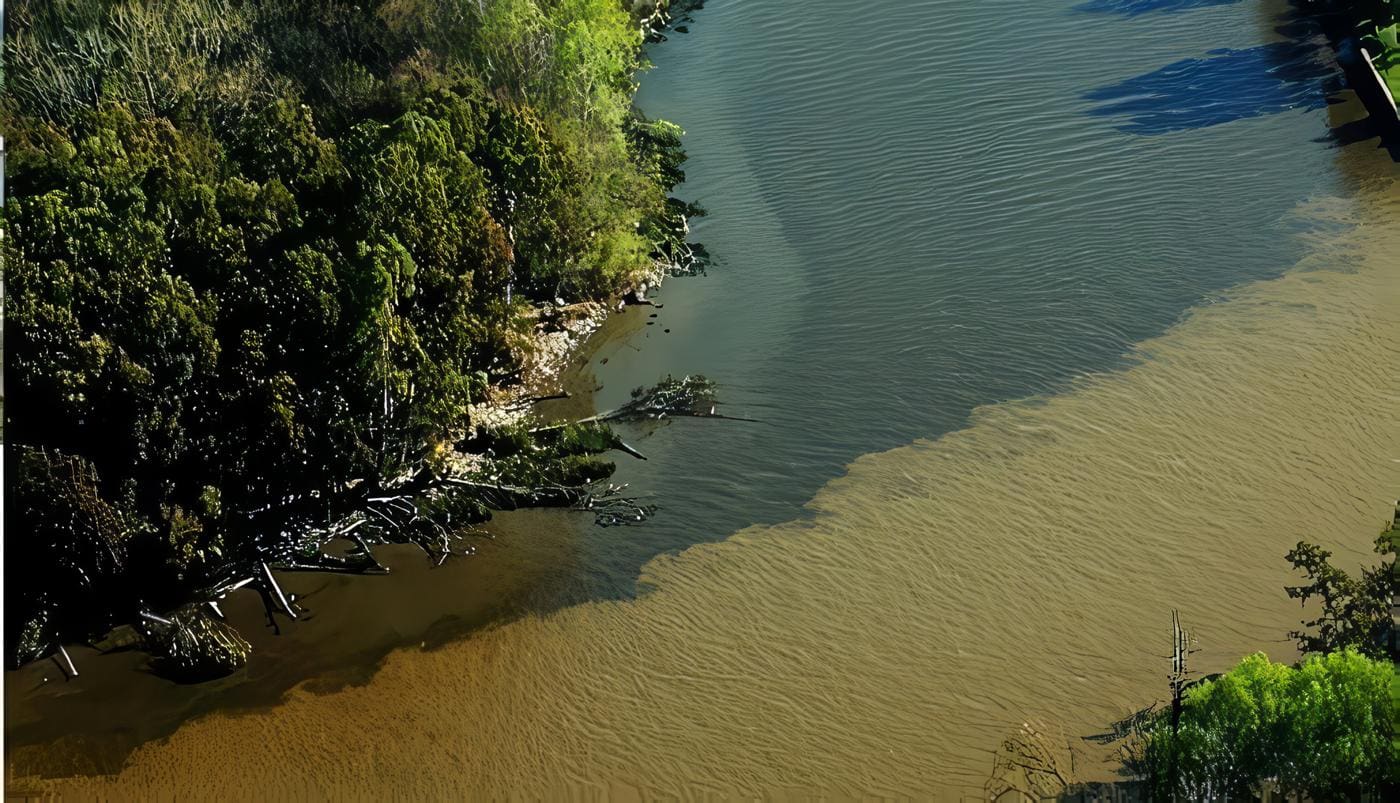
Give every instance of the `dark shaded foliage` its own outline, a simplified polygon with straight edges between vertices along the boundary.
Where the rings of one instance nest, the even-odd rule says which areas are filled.
[[[1331,564],[1332,553],[1313,544],[1301,542],[1286,555],[1294,569],[1304,574],[1306,584],[1286,588],[1288,595],[1306,605],[1315,598],[1322,608],[1316,618],[1303,623],[1306,629],[1289,633],[1298,641],[1299,650],[1309,653],[1328,653],[1348,649],[1379,659],[1397,657],[1396,635],[1391,610],[1392,602],[1400,597],[1400,582],[1395,569],[1397,542],[1400,537],[1400,507],[1396,516],[1375,541],[1375,551],[1383,557],[1377,567],[1363,568],[1358,578]]]
[[[531,300],[606,298],[678,247],[689,208],[666,197],[682,175],[678,130],[641,118],[630,107],[642,29],[618,0],[370,0],[355,4],[329,0],[17,0],[6,10],[4,123],[9,149],[9,197],[4,208],[8,398],[6,413],[9,547],[26,574],[7,591],[10,660],[32,657],[60,637],[78,638],[147,606],[175,606],[193,589],[214,586],[256,560],[300,555],[309,537],[401,479],[431,475],[472,424],[467,411],[489,385],[513,374]],[[610,469],[603,461],[544,447],[557,461],[529,478],[563,485],[597,479]],[[428,513],[482,518],[479,501],[452,502],[441,492],[399,523],[419,529]]]

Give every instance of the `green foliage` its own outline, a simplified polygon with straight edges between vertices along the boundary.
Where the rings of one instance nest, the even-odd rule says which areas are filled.
[[[592,456],[618,447],[620,442],[615,433],[605,425],[595,422],[578,422],[533,433],[522,425],[499,428],[477,434],[467,445],[471,450],[489,458],[480,472],[484,481],[522,487],[577,486],[603,479],[613,472],[613,464]]]
[[[615,432],[607,426],[594,422],[581,422],[569,424],[552,432],[551,439],[545,439],[546,444],[552,439],[557,439],[559,450],[566,454],[596,454],[618,448],[620,442]]]
[[[1179,728],[1174,734],[1167,711],[1160,712],[1147,731],[1142,761],[1155,797],[1166,799],[1250,798],[1266,782],[1276,783],[1285,793],[1307,795],[1316,800],[1354,798],[1365,792],[1373,792],[1393,778],[1400,756],[1393,741],[1393,703],[1390,690],[1396,673],[1390,661],[1374,660],[1349,649],[1326,655],[1312,656],[1297,668],[1271,662],[1262,653],[1248,657],[1228,673],[1187,693]]]
[[[1291,632],[1301,651],[1326,653],[1349,648],[1376,658],[1393,657],[1396,648],[1394,626],[1390,610],[1392,602],[1400,593],[1400,581],[1395,572],[1397,541],[1400,536],[1400,509],[1397,516],[1375,541],[1375,549],[1383,558],[1379,566],[1362,570],[1358,579],[1330,563],[1331,553],[1315,545],[1301,542],[1286,556],[1295,569],[1304,572],[1307,584],[1286,589],[1290,597],[1300,599],[1304,605],[1314,597],[1321,602],[1321,611],[1316,619],[1304,623],[1309,630]]]
[[[523,306],[533,299],[606,297],[648,266],[661,242],[638,232],[675,232],[669,189],[681,177],[678,134],[664,123],[638,123],[630,104],[642,33],[617,0],[61,0],[17,0],[5,18],[5,97],[0,112],[10,152],[3,252],[7,293],[7,369],[16,392],[6,404],[6,433],[12,444],[81,461],[84,489],[141,537],[139,559],[111,565],[86,546],[75,552],[89,580],[112,579],[101,602],[45,569],[8,595],[22,615],[9,617],[11,636],[82,631],[76,611],[85,605],[107,611],[179,602],[182,590],[217,577],[226,565],[276,550],[292,515],[325,517],[339,489],[403,472],[469,428],[468,410],[490,378],[512,375]],[[55,561],[53,550],[85,526],[40,503],[74,493],[46,463],[8,456],[21,505],[8,505],[7,531],[32,533],[35,561]],[[549,481],[597,476],[603,465],[570,459],[547,475]]]
[[[1400,24],[1393,24],[1377,30],[1376,35],[1381,44],[1388,50],[1400,48]]]
[[[1348,0],[1338,3],[1353,25],[1355,34],[1372,59],[1374,65],[1393,93],[1400,92],[1400,0]]]

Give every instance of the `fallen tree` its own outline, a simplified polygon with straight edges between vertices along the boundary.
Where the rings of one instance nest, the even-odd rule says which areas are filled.
[[[22,614],[35,624],[25,630],[19,660],[32,660],[61,650],[63,640],[92,640],[115,627],[136,633],[138,645],[152,654],[154,670],[188,683],[233,672],[245,663],[252,647],[223,619],[219,603],[233,591],[250,586],[261,596],[269,625],[280,632],[278,618],[298,619],[297,601],[280,588],[273,570],[385,574],[391,571],[374,556],[376,545],[413,544],[435,565],[476,552],[471,542],[494,511],[536,507],[564,507],[591,514],[599,526],[634,524],[651,517],[656,508],[624,493],[627,487],[606,482],[616,466],[598,456],[615,449],[645,459],[603,421],[656,420],[668,417],[724,417],[716,413],[715,384],[703,377],[668,378],[653,388],[638,390],[626,406],[578,422],[532,427],[525,422],[464,436],[447,454],[426,450],[403,462],[409,468],[389,478],[356,478],[331,491],[292,495],[252,511],[226,511],[230,535],[222,540],[242,547],[206,557],[209,581],[190,589],[176,576],[141,571],[142,562],[124,560],[130,547],[140,551],[163,534],[142,530],[137,520],[102,502],[94,493],[100,479],[83,458],[18,446],[18,457],[40,465],[24,475],[50,478],[39,487],[21,486],[17,502],[33,507],[29,519],[49,521],[39,532],[67,535],[42,544],[37,555],[20,548],[14,555],[55,569],[37,579],[48,587],[31,596],[42,603]],[[338,555],[327,549],[333,541],[351,546]]]

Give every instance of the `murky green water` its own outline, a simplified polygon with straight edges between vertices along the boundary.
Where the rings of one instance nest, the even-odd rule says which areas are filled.
[[[682,123],[691,155],[684,193],[712,210],[694,229],[720,261],[706,277],[667,285],[654,326],[632,320],[616,328],[641,333],[603,346],[582,388],[597,380],[600,409],[625,401],[629,389],[671,373],[704,373],[722,382],[726,412],[764,420],[753,426],[685,422],[635,435],[649,463],[623,462],[621,477],[663,505],[659,519],[623,536],[588,539],[583,561],[592,568],[570,592],[578,597],[630,596],[638,569],[656,553],[722,537],[751,523],[783,521],[857,456],[961,429],[977,406],[1062,391],[1079,375],[1121,367],[1136,343],[1161,333],[1191,308],[1223,301],[1232,286],[1289,271],[1304,254],[1298,205],[1319,197],[1350,194],[1360,175],[1394,173],[1372,142],[1347,166],[1330,132],[1359,111],[1326,109],[1327,93],[1340,81],[1324,41],[1286,2],[1125,1],[1088,3],[832,2],[805,4],[800,16],[775,1],[708,3],[689,28],[652,51],[657,68],[643,79],[640,102],[649,113]]]
[[[666,373],[702,372],[721,381],[725,411],[762,422],[680,421],[626,433],[650,461],[623,463],[619,476],[662,507],[645,526],[603,530],[551,515],[514,529],[467,567],[419,574],[414,594],[440,607],[458,582],[500,589],[490,613],[429,627],[421,617],[379,629],[362,649],[370,664],[397,639],[506,621],[435,650],[399,652],[348,688],[301,687],[283,704],[243,716],[207,716],[136,752],[116,779],[41,782],[81,795],[187,795],[222,787],[255,795],[584,796],[799,793],[979,795],[999,738],[1022,721],[1038,721],[1070,742],[1161,696],[1168,615],[1176,607],[1201,638],[1200,666],[1215,670],[1258,648],[1286,658],[1298,610],[1284,597],[1284,552],[1301,537],[1328,542],[1348,561],[1360,561],[1400,482],[1397,359],[1400,354],[1400,172],[1372,140],[1357,142],[1354,103],[1326,104],[1337,76],[1320,38],[1278,2],[810,2],[710,1],[685,33],[658,47],[639,102],[689,130],[688,196],[712,210],[695,232],[719,259],[706,276],[667,284],[658,310],[635,308],[609,325],[575,385],[600,385],[599,408]],[[17,770],[58,776],[119,729],[119,713],[102,713],[103,735],[52,749],[54,691],[35,697]],[[186,690],[146,681],[141,691],[164,721],[221,707],[218,697],[193,705]],[[312,645],[358,631],[353,618],[304,625]],[[334,664],[288,658],[305,677],[325,677]],[[389,606],[405,589],[375,585],[371,598]]]

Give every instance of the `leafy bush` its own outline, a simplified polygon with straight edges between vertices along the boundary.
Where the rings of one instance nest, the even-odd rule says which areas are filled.
[[[1297,668],[1271,662],[1262,654],[1251,655],[1225,675],[1197,686],[1186,694],[1179,727],[1174,733],[1167,712],[1160,712],[1147,731],[1141,761],[1154,795],[1163,799],[1250,798],[1269,782],[1288,794],[1306,795],[1315,800],[1354,799],[1362,793],[1372,793],[1394,778],[1400,755],[1393,741],[1394,715],[1391,688],[1395,671],[1390,661],[1374,660],[1349,649],[1310,657]]]

